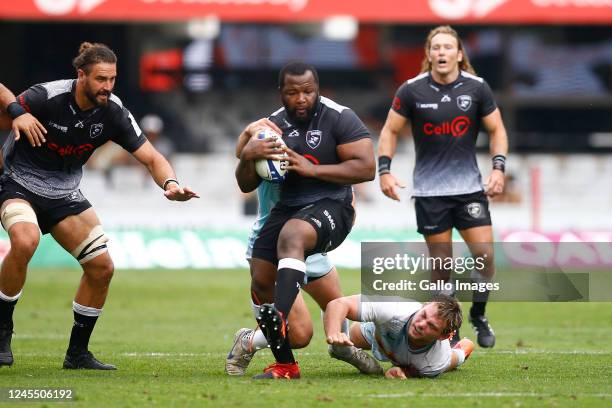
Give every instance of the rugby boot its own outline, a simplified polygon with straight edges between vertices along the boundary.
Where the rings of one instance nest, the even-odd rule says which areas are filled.
[[[255,351],[251,351],[252,347],[252,340],[255,330],[247,328],[242,328],[235,333],[234,343],[226,359],[225,370],[228,375],[235,376],[243,376],[255,353]]]
[[[486,348],[490,348],[494,347],[496,338],[493,330],[489,324],[488,321],[484,315],[474,317],[470,315],[469,320],[475,330],[477,334],[477,342],[480,347]]]
[[[265,368],[263,373],[252,377],[255,379],[300,379],[300,373],[299,366],[297,362],[291,363],[279,363],[277,362],[272,364]]]
[[[13,363],[13,356],[11,348],[11,343],[13,332],[13,328],[12,324],[7,324],[7,325],[0,327],[0,366],[6,365],[7,366],[11,366]]]
[[[263,304],[260,308],[257,320],[260,328],[263,332],[269,344],[270,348],[274,348],[279,349],[285,342],[287,335],[287,325],[283,317],[281,312],[277,311],[273,304]]]
[[[63,366],[64,369],[81,369],[104,370],[117,370],[116,366],[110,364],[106,364],[101,362],[95,358],[91,352],[87,350],[68,350],[66,354]]]
[[[330,345],[328,348],[329,355],[333,358],[346,362],[354,366],[363,374],[383,374],[384,372],[378,361],[363,350],[353,346]]]

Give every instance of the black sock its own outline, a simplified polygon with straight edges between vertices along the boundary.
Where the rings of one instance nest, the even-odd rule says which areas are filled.
[[[470,316],[474,318],[480,316],[485,316],[485,310],[486,306],[489,296],[489,289],[483,292],[473,291],[473,302],[470,311]]]
[[[8,329],[12,330],[13,326],[13,322],[12,318],[14,309],[18,299],[13,300],[11,301],[7,301],[3,299],[0,299],[0,329]]]
[[[74,311],[74,321],[69,344],[68,351],[82,351],[87,350],[90,337],[95,326],[98,316],[86,316]]]
[[[286,323],[291,308],[299,292],[301,286],[304,282],[305,272],[305,265],[304,261],[290,258],[286,258],[279,261],[275,291],[275,309],[281,313]],[[283,344],[279,349],[272,348],[272,352],[279,363],[294,363],[295,361],[289,342],[288,335],[287,335]]]

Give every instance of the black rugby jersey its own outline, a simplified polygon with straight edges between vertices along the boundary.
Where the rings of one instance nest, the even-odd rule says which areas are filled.
[[[16,143],[12,132],[3,146],[4,164],[4,173],[20,185],[38,195],[49,198],[63,198],[77,190],[82,176],[82,167],[96,148],[111,140],[117,143],[129,152],[133,152],[145,143],[146,139],[132,115],[122,104],[121,100],[115,95],[111,93],[106,107],[98,107],[85,111],[80,110],[75,100],[76,79],[55,81],[32,86],[17,97],[18,102],[41,122],[48,132],[45,136],[46,142],[39,147],[32,147],[24,133]]]
[[[446,85],[436,83],[428,72],[406,81],[397,91],[392,106],[393,110],[410,120],[415,143],[416,161],[413,177],[414,196],[441,196],[467,194],[483,190],[481,175],[476,162],[475,149],[476,140],[481,127],[481,118],[493,112],[496,108],[491,89],[483,79],[462,70],[456,81]]]
[[[355,141],[370,136],[368,129],[352,110],[329,99],[321,96],[317,104],[316,110],[310,122],[306,124],[293,123],[284,108],[279,109],[269,117],[283,132],[283,139],[289,148],[302,155],[315,164],[327,165],[340,163],[336,150],[337,146]],[[286,205],[297,206],[311,203],[324,198],[339,199],[345,199],[351,195],[351,186],[338,184],[300,176],[294,172],[289,172],[281,188],[280,202]]]

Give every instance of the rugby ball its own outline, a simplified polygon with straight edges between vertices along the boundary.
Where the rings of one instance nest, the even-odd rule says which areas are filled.
[[[255,168],[258,175],[264,180],[276,183],[280,183],[284,181],[286,176],[287,171],[286,168],[287,162],[283,160],[260,159],[255,162]],[[257,139],[274,138],[283,145],[285,144],[281,136],[269,128],[263,128],[257,132]],[[287,154],[282,152],[281,156]]]

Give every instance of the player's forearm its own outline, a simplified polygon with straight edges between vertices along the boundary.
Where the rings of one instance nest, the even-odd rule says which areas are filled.
[[[508,150],[508,141],[507,134],[505,129],[502,125],[490,134],[490,150],[491,156],[500,155],[507,156]]]
[[[255,168],[254,162],[251,160],[240,160],[238,164],[235,172],[235,176],[240,189],[242,192],[246,193],[250,192],[254,190],[260,185],[261,179],[257,174]]]
[[[162,188],[164,188],[164,184],[168,179],[177,180],[176,175],[172,167],[168,161],[159,153],[157,153],[152,161],[146,164],[146,166],[156,184]]]
[[[396,152],[397,144],[398,133],[393,131],[385,125],[381,132],[379,140],[378,149],[378,157],[385,156],[392,158]]]
[[[6,112],[7,106],[11,103],[16,101],[16,98],[14,94],[7,88],[2,84],[0,82],[0,110],[4,112]]]
[[[338,298],[328,303],[324,315],[324,328],[326,336],[330,334],[335,334],[341,332],[342,325],[344,321],[347,317],[349,310],[349,306],[342,298]]]
[[[347,160],[338,164],[330,165],[319,165],[315,166],[315,178],[325,181],[343,185],[360,183],[373,180],[375,176],[375,164],[373,157],[370,159],[353,159]]]

